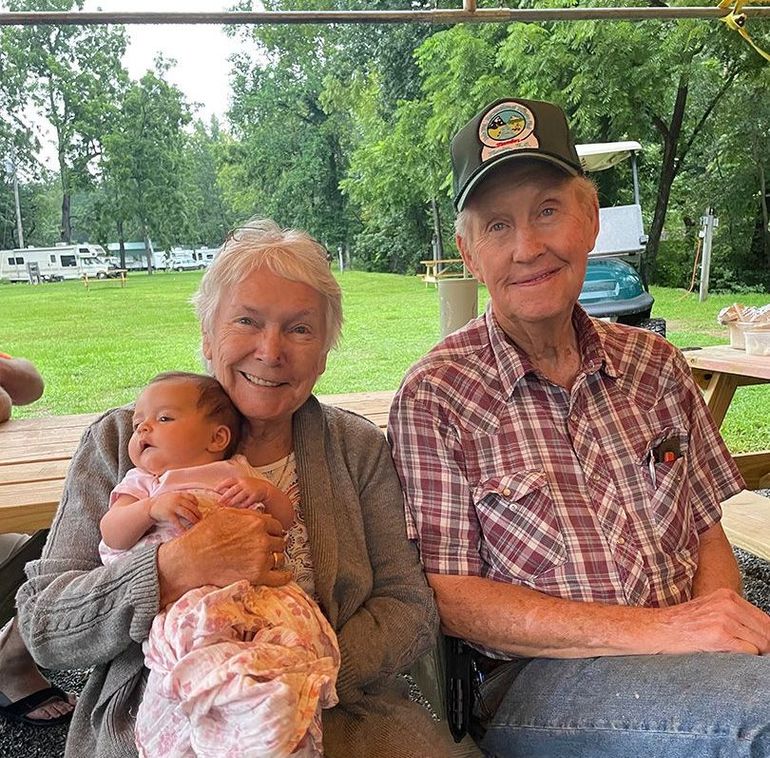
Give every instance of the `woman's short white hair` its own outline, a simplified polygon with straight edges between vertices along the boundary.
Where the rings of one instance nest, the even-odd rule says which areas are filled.
[[[220,248],[192,300],[195,310],[204,332],[210,332],[222,297],[257,268],[264,267],[277,276],[290,280],[306,284],[319,292],[325,303],[326,350],[332,349],[338,342],[342,325],[341,290],[330,269],[326,249],[306,232],[293,229],[281,229],[273,220],[254,218],[233,230]]]

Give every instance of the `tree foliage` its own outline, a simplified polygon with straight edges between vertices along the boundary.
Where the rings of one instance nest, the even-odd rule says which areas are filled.
[[[136,221],[140,238],[148,242],[151,238],[161,249],[170,247],[193,234],[195,218],[186,202],[186,179],[189,156],[183,127],[190,122],[191,117],[182,93],[162,78],[163,67],[160,63],[158,72],[147,72],[140,81],[129,86],[109,132],[103,136],[104,154],[102,165],[104,190],[107,198],[107,211],[115,221],[118,237],[123,240],[127,222]]]
[[[126,81],[126,76],[121,61],[126,45],[125,34],[121,28],[65,26],[6,27],[2,39],[8,74],[19,83],[27,103],[43,114],[54,133],[62,193],[60,239],[66,242],[72,241],[71,199],[74,190],[89,185],[92,178],[91,167],[101,148],[101,140],[115,112],[115,104]],[[82,8],[82,0],[8,0],[10,11],[40,10],[65,11]]]
[[[217,244],[232,226],[253,215],[271,216],[284,225],[304,228],[363,268],[412,273],[436,244],[451,248],[453,238],[449,146],[452,134],[488,101],[508,96],[551,100],[565,107],[579,142],[637,139],[644,146],[640,176],[653,281],[688,285],[701,214],[712,205],[720,217],[711,271],[725,285],[770,283],[768,68],[758,55],[716,20],[558,22],[537,24],[261,26],[232,30],[249,41],[248,51],[232,59],[232,104],[227,124],[196,122],[180,93],[166,82],[164,64],[137,82],[129,82],[119,63],[125,42],[122,30],[83,27],[10,29],[0,32],[0,156],[16,150],[25,172],[24,213],[33,213],[32,198],[51,196],[34,161],[35,141],[18,117],[31,102],[41,108],[57,134],[64,237],[68,204],[75,205],[77,236],[122,238],[151,237],[156,246]],[[399,0],[268,0],[267,9],[403,8]],[[597,176],[603,202],[629,202],[630,177],[621,170]],[[13,8],[68,9],[81,0],[11,0]],[[6,239],[13,236],[7,204],[0,203],[0,229]],[[752,20],[752,35],[765,46],[770,38],[760,19]],[[416,0],[409,7],[449,7],[449,0],[424,5]],[[564,0],[540,0],[537,7],[564,6]]]

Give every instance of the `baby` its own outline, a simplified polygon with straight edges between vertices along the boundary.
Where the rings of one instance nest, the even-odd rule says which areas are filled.
[[[336,636],[317,606],[294,581],[279,588],[253,587],[245,579],[223,588],[209,586],[193,589],[159,613],[144,644],[145,662],[150,672],[135,726],[140,756],[322,756],[321,708],[337,704],[335,685],[340,659]],[[105,563],[119,559],[130,549],[171,540],[217,507],[260,508],[277,519],[287,531],[294,522],[294,508],[288,496],[270,484],[240,455],[233,455],[240,441],[241,417],[219,383],[209,376],[177,372],[157,375],[137,398],[128,455],[137,468],[131,469],[111,493],[110,507],[100,523],[103,540],[99,551]]]

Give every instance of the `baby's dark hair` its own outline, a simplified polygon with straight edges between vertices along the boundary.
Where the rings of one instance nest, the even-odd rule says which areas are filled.
[[[225,458],[230,458],[237,450],[243,434],[244,419],[218,380],[208,375],[179,371],[172,371],[158,374],[150,380],[149,385],[165,381],[188,381],[194,384],[199,391],[197,407],[205,409],[207,418],[211,419],[226,426],[232,432],[230,442],[224,453]]]

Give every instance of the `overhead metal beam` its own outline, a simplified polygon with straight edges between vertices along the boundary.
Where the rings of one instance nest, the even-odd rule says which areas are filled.
[[[67,25],[147,24],[212,25],[321,24],[394,23],[430,23],[434,24],[540,22],[598,20],[631,20],[716,19],[728,15],[731,9],[712,7],[586,7],[528,9],[484,8],[475,10],[476,0],[463,0],[463,9],[453,9],[386,11],[365,10],[347,11],[277,11],[183,12],[0,12],[0,26]],[[770,16],[770,7],[745,5],[741,11],[751,18]]]

